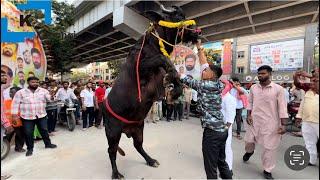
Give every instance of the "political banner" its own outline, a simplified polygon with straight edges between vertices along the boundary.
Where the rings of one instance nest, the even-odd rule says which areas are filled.
[[[25,38],[24,41],[15,43],[1,42],[1,69],[7,73],[7,82],[4,93],[5,99],[9,98],[9,89],[14,86],[23,88],[27,86],[26,79],[31,76],[35,76],[44,81],[45,77],[47,68],[47,63],[44,50],[40,39],[36,32],[33,28],[26,25],[20,27],[20,16],[22,12],[16,8],[16,6],[9,2],[5,0],[1,0],[1,18],[6,18],[8,21],[8,32],[34,32],[35,36],[32,38]]]
[[[193,79],[200,80],[201,78],[200,69],[200,65],[198,55],[189,47],[182,45],[176,45],[171,55],[171,59],[173,62],[177,71],[181,73],[189,76],[193,78]]]

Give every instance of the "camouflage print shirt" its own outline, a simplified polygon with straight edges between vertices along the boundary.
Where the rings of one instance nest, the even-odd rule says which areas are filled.
[[[201,115],[201,123],[203,128],[205,128],[206,127],[216,131],[223,132],[227,130],[226,125],[223,120],[223,115],[221,111],[221,106],[222,100],[221,93],[224,88],[224,84],[220,81],[219,80],[215,81],[209,80],[195,80],[187,76],[186,77],[182,77],[182,82],[186,84],[193,89],[195,89],[198,93],[198,110],[200,111]]]

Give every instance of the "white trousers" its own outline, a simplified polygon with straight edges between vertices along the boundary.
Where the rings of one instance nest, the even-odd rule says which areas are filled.
[[[232,170],[233,160],[232,142],[232,124],[228,130],[228,137],[226,141],[225,149],[226,161],[228,165],[230,170]]]
[[[310,163],[312,164],[316,164],[317,158],[317,142],[319,138],[319,125],[318,123],[306,122],[302,122],[302,130],[301,128],[302,133],[305,143],[307,149],[310,155]]]

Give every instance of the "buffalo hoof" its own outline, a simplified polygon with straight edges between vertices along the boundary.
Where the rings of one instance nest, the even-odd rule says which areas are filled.
[[[112,174],[112,179],[119,179],[123,180],[124,178],[124,176],[118,172]]]
[[[151,161],[147,162],[148,165],[152,167],[158,167],[160,164],[157,160],[153,159]]]

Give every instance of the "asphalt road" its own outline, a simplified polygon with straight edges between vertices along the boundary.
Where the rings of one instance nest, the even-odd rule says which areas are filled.
[[[58,131],[55,136],[51,137],[53,143],[58,145],[58,149],[45,149],[42,141],[36,142],[33,156],[27,158],[24,153],[19,153],[11,151],[9,155],[5,160],[1,161],[1,171],[12,174],[12,179],[111,179],[111,167],[107,151],[107,141],[104,133],[104,129],[91,128],[86,131],[82,131],[80,126],[73,132],[69,132],[65,127],[58,127]],[[125,157],[118,155],[117,158],[118,169],[127,179],[139,179],[143,178],[150,179],[202,179],[206,178],[204,170],[201,148],[202,128],[201,130],[199,119],[193,118],[189,120],[170,122],[162,121],[156,124],[151,123],[145,124],[144,147],[151,157],[155,158],[160,162],[160,166],[157,168],[147,166],[144,160],[136,151],[133,146],[132,140],[123,135],[121,140],[120,145],[126,153]],[[298,144],[303,145],[304,143],[302,138],[294,137],[288,134],[283,136],[281,146],[278,151],[278,156],[277,165],[273,172],[274,178],[289,179],[319,179],[319,164],[315,167],[308,167],[300,171],[294,171],[289,169],[285,164],[283,158],[285,150],[292,145]],[[242,163],[242,157],[244,150],[244,140],[239,140],[234,138],[232,146],[234,153],[234,165],[233,170],[235,179],[259,179],[263,178],[262,174],[261,155],[261,150],[259,146],[248,163]]]

